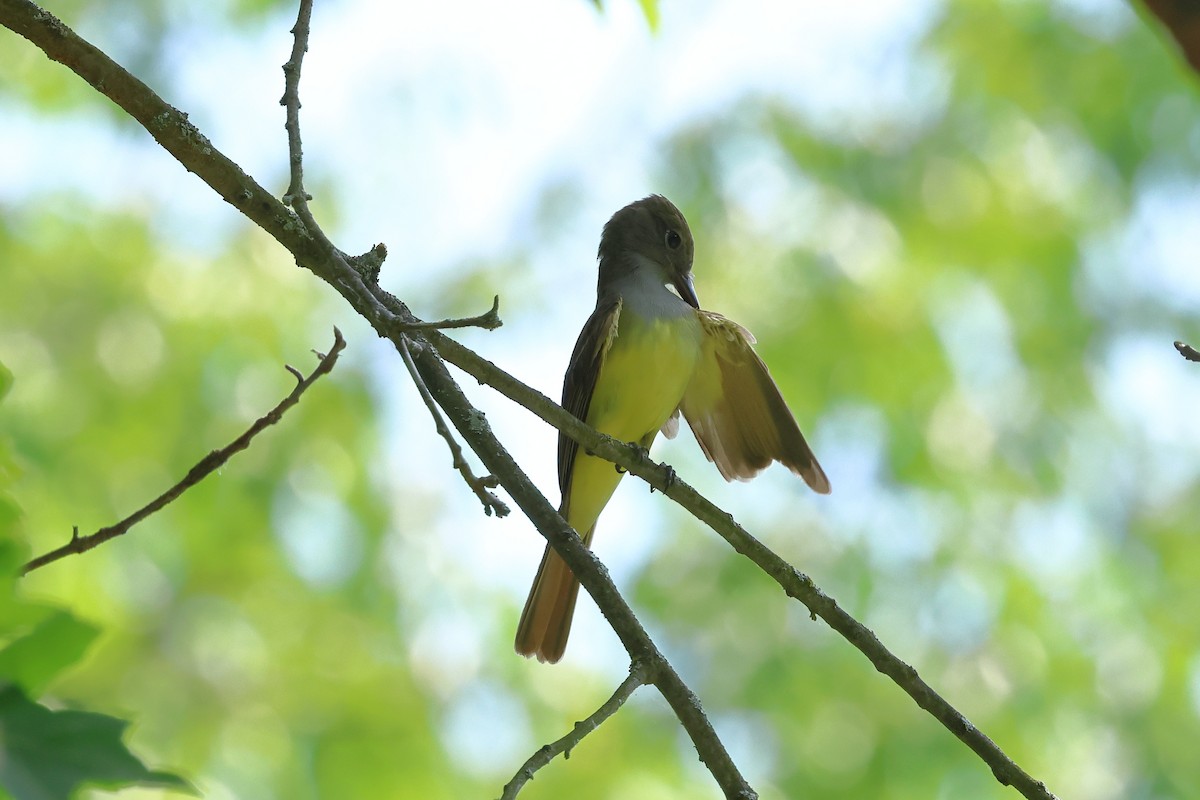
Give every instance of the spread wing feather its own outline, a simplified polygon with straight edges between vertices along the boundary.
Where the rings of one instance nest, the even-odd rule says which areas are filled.
[[[715,313],[699,312],[705,335],[704,354],[680,407],[703,451],[727,480],[748,480],[776,459],[804,479],[813,490],[823,494],[831,491],[828,480],[807,443],[764,363],[752,349],[753,337],[746,329]]]

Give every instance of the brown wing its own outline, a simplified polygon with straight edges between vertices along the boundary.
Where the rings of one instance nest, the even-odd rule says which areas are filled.
[[[582,421],[586,421],[597,378],[603,358],[615,334],[621,309],[621,299],[617,298],[598,306],[586,322],[578,338],[564,378],[562,406]],[[578,444],[560,431],[558,441],[558,470],[562,504],[560,511],[565,515],[575,457],[578,449]]]
[[[773,461],[779,461],[804,479],[813,490],[823,494],[831,491],[828,480],[808,445],[763,361],[752,349],[753,337],[744,328],[712,312],[698,312],[705,334],[703,356],[680,406],[703,451],[727,480],[749,480]]]

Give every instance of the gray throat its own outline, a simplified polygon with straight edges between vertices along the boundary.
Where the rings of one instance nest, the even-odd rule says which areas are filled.
[[[628,311],[644,318],[666,318],[686,316],[696,311],[668,286],[662,267],[641,254],[632,254],[630,268],[616,276],[600,288],[598,304],[616,297],[622,298],[622,311]]]

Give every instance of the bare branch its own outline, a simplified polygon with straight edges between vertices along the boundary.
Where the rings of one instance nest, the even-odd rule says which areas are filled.
[[[125,533],[136,524],[165,507],[217,469],[238,452],[247,448],[253,438],[268,427],[277,423],[288,409],[297,404],[303,394],[317,379],[331,371],[345,345],[341,332],[334,327],[335,341],[328,354],[321,357],[319,364],[307,378],[300,378],[298,384],[289,395],[236,439],[225,447],[210,453],[193,466],[180,481],[142,508],[113,525],[103,528],[87,536],[80,537],[76,526],[68,543],[28,562],[21,570],[22,575],[72,554],[82,553]],[[294,374],[299,374],[289,365],[288,370]]]
[[[498,487],[499,482],[494,476],[488,475],[481,478],[475,476],[464,456],[460,447],[447,426],[436,404],[413,361],[407,338],[401,338],[397,348],[419,392],[433,419],[437,433],[445,439],[452,455],[452,466],[459,471],[467,484],[480,500],[488,517],[495,511],[498,517],[506,516],[511,512],[506,504],[486,489]]]
[[[558,740],[541,748],[528,759],[510,782],[505,785],[501,800],[514,800],[527,782],[533,779],[535,772],[548,764],[559,754],[564,754],[564,758],[569,757],[570,751],[609,717],[622,707],[635,690],[648,682],[645,665],[635,661],[631,665],[629,676],[620,684],[612,696],[594,712],[585,719],[576,723],[572,731]]]
[[[1181,341],[1175,341],[1174,345],[1178,352],[1186,359],[1193,362],[1200,362],[1200,351]]]
[[[886,648],[872,631],[848,614],[813,582],[744,530],[732,517],[680,479],[670,465],[655,463],[644,450],[599,433],[547,398],[472,351],[436,332],[429,332],[441,357],[515,401],[579,443],[587,451],[614,463],[642,479],[673,500],[724,538],[736,551],[750,559],[779,584],[787,594],[807,606],[811,614],[823,620],[862,652],[880,672],[885,674],[979,756],[1002,784],[1013,786],[1026,797],[1048,800],[1054,797],[1044,784],[1023,771],[1004,751],[918,676],[916,671]]]

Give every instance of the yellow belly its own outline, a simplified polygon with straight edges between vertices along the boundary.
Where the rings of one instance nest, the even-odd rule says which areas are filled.
[[[657,432],[679,405],[701,352],[701,328],[694,316],[646,322],[625,311],[618,321],[618,332],[604,358],[589,407],[587,422],[600,431],[625,442],[644,442],[648,446]],[[567,520],[580,533],[586,536],[622,478],[612,463],[588,454],[581,449],[575,458]]]

